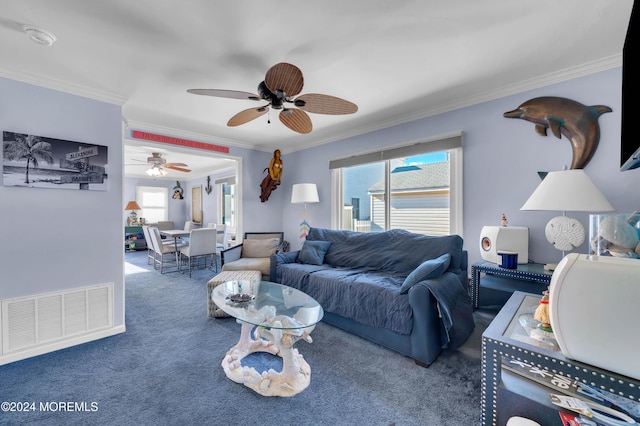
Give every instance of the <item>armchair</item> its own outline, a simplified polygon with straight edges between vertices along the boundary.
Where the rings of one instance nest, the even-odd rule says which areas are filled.
[[[244,234],[243,243],[221,251],[221,259],[222,271],[235,271],[256,270],[262,272],[262,280],[270,281],[270,256],[276,253],[284,243],[283,236],[284,232],[248,232]]]

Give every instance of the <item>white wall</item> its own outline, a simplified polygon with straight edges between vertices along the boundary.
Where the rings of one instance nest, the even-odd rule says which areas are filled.
[[[0,300],[114,282],[114,328],[124,332],[124,291],[122,202],[122,134],[120,106],[71,95],[7,79],[0,78],[0,130],[16,132],[108,146],[108,191],[90,191],[11,187],[0,186],[0,233],[4,241],[0,248]]]
[[[503,118],[503,113],[514,109],[525,101],[538,96],[561,96],[589,105],[602,104],[612,108],[613,112],[602,115],[599,119],[601,134],[599,147],[585,171],[608,198],[618,212],[625,213],[640,209],[640,169],[619,172],[621,107],[621,67],[427,118],[305,150],[284,155],[286,184],[283,193],[283,228],[288,235],[296,235],[302,206],[289,204],[292,183],[309,182],[318,184],[320,203],[307,205],[312,226],[330,228],[331,182],[328,164],[330,160],[376,149],[440,135],[459,130],[463,131],[464,163],[464,246],[469,252],[470,263],[480,260],[478,238],[483,225],[499,225],[502,213],[506,213],[510,225],[530,227],[530,259],[542,263],[558,261],[562,255],[545,240],[544,228],[548,220],[562,212],[519,211],[521,207],[540,182],[537,172],[559,170],[571,163],[572,151],[568,139],[557,139],[552,135],[543,138],[535,132],[533,124],[523,120]],[[570,213],[580,220],[588,231],[588,213]],[[292,249],[300,248],[301,240],[291,237]],[[587,253],[586,243],[575,252]]]

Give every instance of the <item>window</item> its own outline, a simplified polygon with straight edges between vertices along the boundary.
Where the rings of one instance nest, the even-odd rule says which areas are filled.
[[[432,235],[462,234],[462,136],[450,137],[372,152],[330,162],[333,184],[332,226],[337,229],[344,229],[362,232],[377,232],[400,228],[411,232]]]
[[[168,188],[162,187],[136,186],[136,199],[142,210],[139,216],[144,218],[146,223],[155,223],[168,220]]]

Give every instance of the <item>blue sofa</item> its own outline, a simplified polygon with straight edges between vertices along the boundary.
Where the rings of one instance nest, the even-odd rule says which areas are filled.
[[[271,256],[271,280],[303,291],[318,301],[325,311],[324,321],[412,358],[420,365],[427,366],[432,363],[444,348],[455,349],[467,340],[474,328],[472,305],[468,292],[468,267],[467,252],[462,249],[463,239],[457,235],[443,236],[427,236],[400,230],[371,233],[311,228],[301,251],[277,253]]]

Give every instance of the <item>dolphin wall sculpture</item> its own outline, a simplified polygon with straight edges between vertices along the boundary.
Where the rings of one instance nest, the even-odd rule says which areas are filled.
[[[598,121],[599,115],[613,111],[609,107],[602,105],[587,106],[566,98],[549,96],[534,98],[523,103],[516,109],[502,114],[507,118],[519,118],[534,123],[536,132],[542,136],[547,136],[547,127],[559,140],[563,134],[570,142],[573,150],[573,159],[570,169],[583,169],[592,157],[599,143],[600,131]]]

